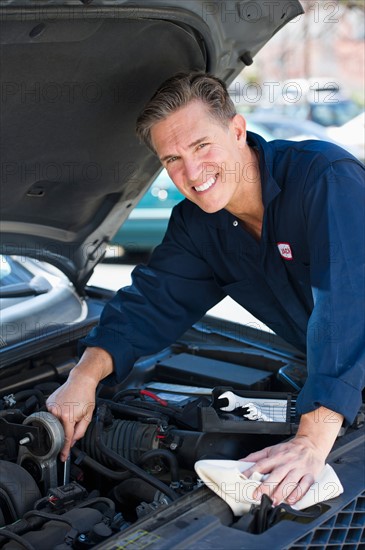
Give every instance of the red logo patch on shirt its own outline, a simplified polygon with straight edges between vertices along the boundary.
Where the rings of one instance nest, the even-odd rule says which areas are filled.
[[[277,243],[278,248],[281,255],[285,260],[293,260],[293,257],[291,248],[289,243],[286,243],[281,242]]]

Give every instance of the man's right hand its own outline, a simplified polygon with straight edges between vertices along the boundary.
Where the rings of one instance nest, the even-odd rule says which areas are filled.
[[[48,411],[58,418],[61,422],[63,426],[65,434],[65,439],[64,446],[60,454],[61,462],[66,460],[74,443],[84,435],[91,420],[95,405],[95,395],[98,382],[113,372],[113,360],[109,353],[100,348],[95,347],[86,349],[78,364],[72,369],[66,382],[52,394],[48,398],[46,404]]]

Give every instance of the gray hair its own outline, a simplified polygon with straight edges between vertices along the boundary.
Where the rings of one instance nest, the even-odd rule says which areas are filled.
[[[181,72],[166,80],[158,89],[147,104],[137,119],[136,130],[137,135],[141,141],[145,143],[155,153],[151,138],[151,132],[152,126],[158,122],[163,120],[179,109],[185,106],[190,102],[196,100],[200,100],[207,106],[209,114],[217,121],[224,126],[228,126],[229,121],[236,115],[236,110],[234,104],[229,95],[225,83],[213,75],[196,71],[188,73]]]

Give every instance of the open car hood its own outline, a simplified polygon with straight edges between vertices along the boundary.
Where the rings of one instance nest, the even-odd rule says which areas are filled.
[[[161,82],[178,71],[199,69],[212,72],[229,83],[281,27],[303,11],[298,0],[278,0],[272,4],[266,1],[138,0],[132,2],[115,2],[30,2],[4,1],[2,8],[1,41],[1,69],[2,110],[1,253],[31,256],[49,262],[63,270],[80,291],[103,255],[106,245],[148,188],[159,168],[158,159],[137,141],[134,130],[137,115]]]

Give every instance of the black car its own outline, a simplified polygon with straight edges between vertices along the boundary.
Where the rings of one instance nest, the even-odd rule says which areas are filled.
[[[310,548],[314,549],[365,548],[364,414],[360,411],[354,424],[342,431],[329,458],[345,489],[341,495],[301,512],[281,507],[274,509],[264,499],[241,518],[234,516],[229,505],[199,480],[193,467],[199,459],[235,459],[291,436],[296,430],[295,400],[306,376],[306,357],[275,335],[206,316],[169,348],[139,360],[126,380],[118,386],[98,388],[97,411],[84,438],[73,449],[71,459],[64,465],[57,458],[65,437],[60,422],[46,410],[45,399],[58,387],[78,360],[78,341],[96,324],[110,292],[86,285],[96,264],[102,259],[108,242],[148,188],[159,169],[158,159],[137,141],[134,132],[136,117],[161,81],[180,70],[208,70],[229,83],[279,29],[303,11],[298,0],[256,1],[155,0],[117,1],[5,1],[1,2],[2,120],[1,255],[10,266],[3,269],[2,299],[22,300],[2,310],[2,329],[0,381],[0,547],[9,550],[153,548],[158,550],[175,548],[216,549]],[[253,402],[279,400],[285,414],[278,420],[251,421],[217,406],[221,393],[228,391]],[[54,289],[49,279],[62,271],[60,292],[54,301],[48,299]],[[21,278],[5,281],[12,271]]]

